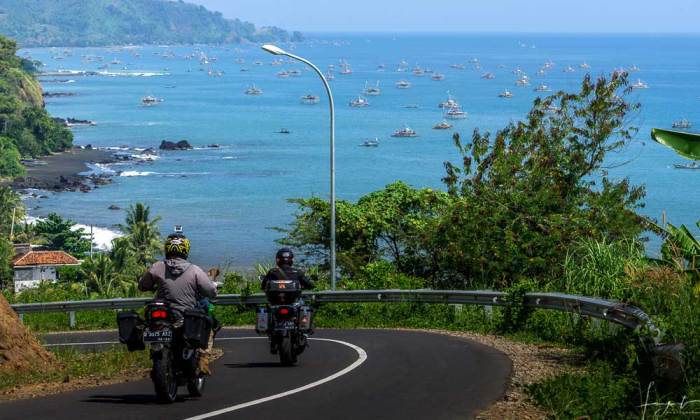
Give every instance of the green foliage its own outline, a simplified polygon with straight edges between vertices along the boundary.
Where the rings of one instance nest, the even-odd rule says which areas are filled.
[[[218,12],[210,12],[202,6],[181,2],[158,0],[92,0],[88,2],[77,2],[69,0],[3,0],[2,12],[11,18],[0,19],[0,32],[18,40],[23,47],[56,46],[95,46],[137,44],[217,44],[246,41],[257,42],[290,40],[290,34],[283,30],[273,27],[256,28],[252,23],[226,19]],[[294,34],[295,41],[302,38],[300,34]]]
[[[13,283],[13,279],[14,273],[10,262],[14,256],[14,250],[11,242],[10,242],[4,237],[0,235],[0,291],[14,284]]]
[[[125,225],[120,225],[120,229],[126,234],[123,241],[117,245],[127,247],[136,260],[139,265],[145,268],[156,260],[156,256],[162,251],[162,243],[157,223],[162,219],[158,216],[151,219],[150,211],[150,207],[140,202],[130,206],[127,212]],[[121,250],[114,256],[122,256],[125,251]]]
[[[567,373],[534,385],[528,386],[528,393],[537,404],[553,412],[557,418],[624,419],[637,417],[638,413],[634,402],[639,400],[639,393],[634,376],[617,373],[613,367],[605,364],[590,366],[587,373]]]
[[[60,216],[54,213],[50,213],[46,219],[38,220],[35,225],[34,230],[45,241],[45,245],[48,249],[65,251],[79,258],[81,258],[90,251],[91,244],[89,239],[85,239],[85,233],[83,228],[74,229],[75,223],[70,220],[64,219]]]
[[[525,306],[525,301],[526,293],[535,291],[536,285],[534,282],[522,281],[511,286],[505,290],[507,293],[505,300],[508,305],[502,309],[498,327],[501,332],[511,333],[522,329],[530,314],[532,309]]]
[[[20,156],[34,157],[47,154],[51,152],[64,150],[72,145],[72,135],[70,131],[54,120],[50,116],[44,109],[41,87],[31,74],[34,69],[25,61],[16,56],[17,47],[15,42],[0,35],[0,178],[24,175],[24,170],[20,163]],[[0,19],[0,22],[12,21],[12,19]]]

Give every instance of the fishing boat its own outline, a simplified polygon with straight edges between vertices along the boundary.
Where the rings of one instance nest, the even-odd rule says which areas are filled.
[[[538,85],[534,90],[536,92],[550,92],[551,90],[551,88],[545,84],[541,83],[543,84]]]
[[[688,164],[674,164],[674,167],[677,169],[693,169],[695,170],[700,169],[700,165],[695,161],[692,162]]]
[[[445,79],[445,78],[444,74],[437,72],[436,72],[431,76],[431,80],[436,81],[441,81]]]
[[[401,89],[407,89],[411,87],[411,83],[405,80],[401,80],[397,82],[396,81],[395,87]]]
[[[587,69],[586,70],[591,68],[591,67],[588,63],[584,61],[583,63],[579,65],[579,68],[583,69]]]
[[[374,137],[376,138],[374,139],[365,140],[360,146],[365,147],[377,147],[379,146],[379,142],[378,138]]]
[[[536,74],[538,77],[542,77],[546,76],[546,70],[544,68],[540,68],[537,72]]]
[[[672,126],[673,128],[682,129],[687,129],[691,128],[691,123],[686,119],[682,119],[677,121],[673,122]]]
[[[365,83],[365,87],[363,93],[364,95],[371,96],[378,96],[381,94],[381,90],[379,86],[380,81],[377,81],[375,86],[369,86],[367,82]]]
[[[315,95],[309,94],[308,94],[301,97],[301,101],[303,104],[307,104],[311,105],[319,103],[319,97]]]
[[[277,73],[277,77],[281,78],[285,78],[289,77],[289,73],[288,72],[284,70]]]
[[[482,74],[481,78],[484,79],[488,80],[492,80],[496,78],[496,77],[495,73],[489,72],[485,72],[487,73]]]
[[[340,67],[341,65],[341,70],[339,73],[342,75],[349,75],[353,73],[352,69],[350,65],[350,64],[345,61],[341,61]]]
[[[449,109],[445,115],[447,119],[464,119],[467,117],[467,113],[463,111],[460,107],[454,107]]]
[[[411,129],[411,128],[407,126],[402,129],[396,131],[390,136],[395,137],[407,137],[405,138],[412,137],[416,137],[418,136],[415,130]]]
[[[653,140],[672,149],[682,157],[695,161],[700,160],[700,134],[690,133],[682,131],[653,128],[651,132],[651,136]]]
[[[450,95],[449,91],[447,92],[448,96],[448,99],[438,104],[438,108],[445,109],[460,108],[460,104]]]
[[[402,105],[402,108],[409,109],[418,109],[419,107],[419,105],[417,104],[406,104]]]
[[[363,96],[359,96],[351,101],[350,101],[349,105],[352,107],[356,108],[369,106],[369,103],[366,98],[362,97]]]
[[[509,91],[506,89],[498,95],[498,97],[503,98],[512,98],[513,96],[513,94]]]
[[[517,86],[522,87],[528,86],[530,85],[530,81],[528,76],[527,75],[523,75],[518,79],[516,80],[516,84]]]
[[[465,68],[464,64],[456,63],[449,66],[452,68],[458,70],[464,70]]]
[[[147,95],[141,99],[141,102],[143,106],[153,106],[159,103],[164,101],[163,99],[159,98],[157,98],[151,95]]]
[[[636,65],[634,65],[628,69],[628,72],[639,72],[640,70],[640,68]]]
[[[335,79],[335,77],[333,71],[329,69],[326,74],[325,76],[326,80],[330,81]]]
[[[424,71],[420,66],[416,65],[412,70],[412,74],[415,76],[423,76],[425,72]]]
[[[276,133],[283,134],[290,134],[290,130],[289,130],[286,128],[282,128]]]
[[[297,77],[301,75],[301,73],[300,71],[296,69],[293,69],[288,71],[288,75],[292,77]]]
[[[448,122],[445,120],[442,121],[434,126],[433,125],[433,129],[440,130],[444,130],[452,128],[452,125]]]
[[[563,69],[564,74],[565,73],[574,73],[576,71],[575,68],[570,65]]]
[[[264,92],[262,90],[254,85],[252,85],[246,89],[244,93],[247,95],[260,95]]]
[[[401,60],[398,65],[396,69],[397,72],[406,72],[408,69],[408,64],[405,60]]]
[[[636,83],[632,84],[631,87],[633,89],[646,89],[649,87],[648,84],[647,84],[640,79],[638,79]]]

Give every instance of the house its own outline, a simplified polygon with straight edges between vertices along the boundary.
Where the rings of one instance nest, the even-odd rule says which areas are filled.
[[[64,251],[37,251],[32,249],[30,245],[26,244],[15,245],[15,256],[12,261],[12,265],[14,270],[14,288],[15,292],[19,292],[24,289],[36,287],[43,281],[48,281],[53,282],[57,280],[57,268],[63,266],[76,266],[80,264],[79,260]]]

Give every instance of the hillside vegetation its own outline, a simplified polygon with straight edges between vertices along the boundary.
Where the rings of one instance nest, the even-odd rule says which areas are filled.
[[[52,152],[64,150],[72,145],[72,135],[70,131],[52,119],[45,109],[40,85],[30,72],[32,67],[31,63],[16,56],[17,46],[13,40],[0,36],[0,178],[12,177],[24,174],[24,169],[20,162],[20,158],[41,156]]]
[[[275,27],[256,28],[252,23],[226,19],[220,13],[210,11],[203,7],[179,1],[151,0],[91,0],[87,2],[71,0],[0,0],[0,34],[15,38],[22,47],[57,46],[93,46],[139,44],[165,44],[226,43],[301,40],[301,33],[291,33]]]

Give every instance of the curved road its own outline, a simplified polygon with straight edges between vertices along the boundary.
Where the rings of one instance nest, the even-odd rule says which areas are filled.
[[[305,420],[321,418],[344,419],[372,418],[393,419],[469,419],[503,395],[511,369],[511,362],[505,355],[492,348],[467,340],[431,333],[388,330],[361,330],[318,330],[296,367],[281,367],[276,356],[269,354],[267,341],[246,330],[223,330],[219,335],[216,346],[224,349],[224,356],[213,364],[213,374],[208,380],[204,396],[200,399],[188,399],[185,387],[180,388],[181,398],[170,406],[155,403],[151,381],[147,380],[98,387],[41,398],[0,404],[1,419],[184,419],[188,418]],[[92,345],[80,344],[81,349],[109,345],[117,338],[113,332],[54,334],[45,336],[44,341],[49,345],[64,343],[103,343]]]

